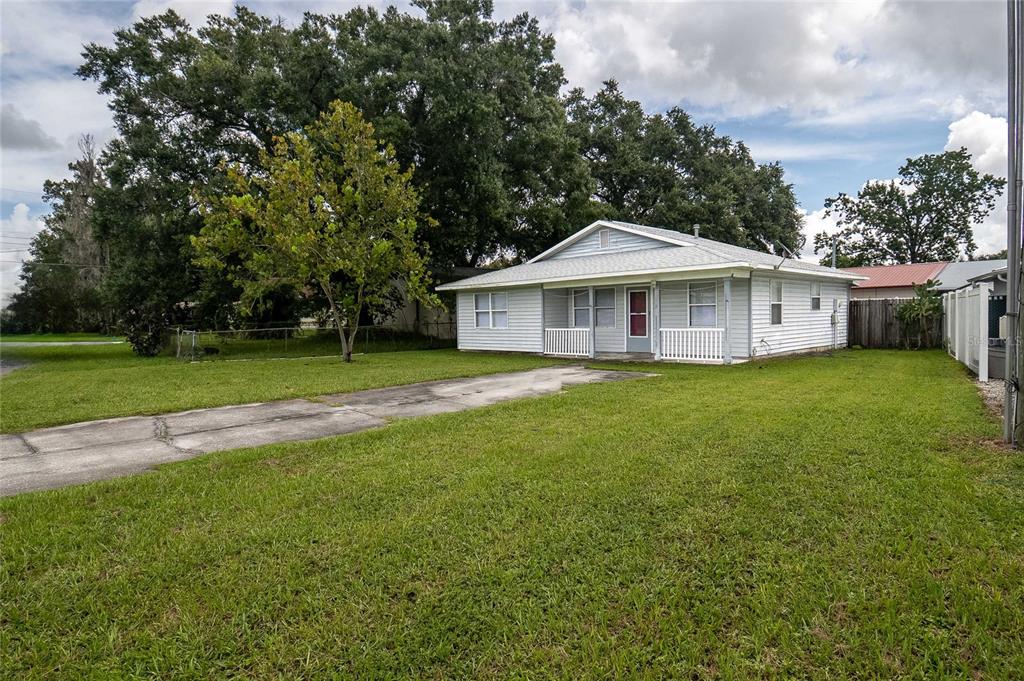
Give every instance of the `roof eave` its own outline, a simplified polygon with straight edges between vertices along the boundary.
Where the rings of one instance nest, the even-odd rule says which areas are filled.
[[[555,277],[544,277],[512,281],[473,283],[474,278],[466,279],[436,287],[438,291],[459,290],[471,290],[489,288],[504,288],[526,286],[535,286],[554,283],[566,283],[619,278],[643,278],[660,275],[676,273],[685,274],[720,270],[755,269],[749,262],[726,262],[681,267],[677,266],[639,270],[600,272],[588,274],[578,274]]]

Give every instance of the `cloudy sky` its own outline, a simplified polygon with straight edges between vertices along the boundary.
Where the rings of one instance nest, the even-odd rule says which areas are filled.
[[[866,180],[892,178],[905,157],[966,146],[980,170],[1005,175],[1005,6],[1002,1],[905,3],[862,0],[845,3],[788,2],[577,2],[496,2],[499,17],[529,11],[557,38],[557,55],[571,84],[594,92],[606,78],[617,78],[626,94],[657,110],[680,104],[697,118],[748,144],[759,161],[781,161],[805,211],[807,235],[830,227],[821,210],[823,199],[842,191],[854,193]],[[233,2],[217,0],[140,0],[136,2],[5,0],[0,6],[0,165],[1,295],[8,296],[22,250],[47,209],[40,197],[43,180],[64,176],[80,135],[91,132],[102,144],[114,134],[104,98],[96,94],[94,85],[74,78],[83,42],[109,43],[113,30],[171,6],[196,25],[209,13],[230,13]],[[296,22],[304,11],[339,12],[355,2],[244,2],[258,11]],[[1005,203],[975,232],[982,253],[1005,247]]]

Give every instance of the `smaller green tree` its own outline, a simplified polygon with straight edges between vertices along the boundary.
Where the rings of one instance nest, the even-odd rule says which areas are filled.
[[[243,310],[256,310],[264,294],[288,284],[299,290],[314,287],[322,292],[337,328],[344,360],[350,363],[361,316],[368,306],[382,305],[398,285],[408,297],[431,305],[437,301],[428,291],[425,254],[416,241],[417,228],[432,222],[419,211],[419,195],[411,184],[412,170],[401,171],[391,146],[380,148],[372,127],[352,104],[335,101],[319,119],[302,130],[275,138],[272,151],[261,153],[258,170],[248,177],[240,165],[227,168],[229,191],[199,197],[205,225],[193,240],[200,266],[222,270],[240,287]]]
[[[933,347],[932,330],[943,313],[941,297],[936,289],[938,282],[934,280],[928,280],[922,284],[914,285],[915,297],[905,301],[896,308],[896,315],[902,327],[905,343],[909,349],[914,341],[916,349]]]
[[[815,253],[825,252],[821,264],[829,264],[833,242],[838,245],[842,266],[898,264],[959,260],[962,254],[970,257],[976,249],[971,225],[979,223],[993,210],[996,199],[1001,193],[1006,181],[989,174],[981,174],[972,167],[970,154],[964,148],[939,154],[927,154],[908,160],[899,170],[899,180],[868,182],[855,198],[843,193],[825,200],[826,215],[835,217],[840,230],[834,236],[823,232],[814,237]]]

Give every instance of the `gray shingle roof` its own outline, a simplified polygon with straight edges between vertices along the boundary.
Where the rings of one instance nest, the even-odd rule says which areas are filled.
[[[618,226],[688,245],[659,247],[649,249],[552,260],[545,259],[483,274],[439,287],[443,290],[550,282],[645,273],[653,271],[690,271],[730,266],[756,268],[780,266],[783,271],[804,273],[851,279],[857,277],[836,269],[765,253],[665,229],[608,221],[603,222],[608,225]]]
[[[968,285],[970,279],[981,276],[1001,268],[1005,269],[1007,262],[1004,258],[997,260],[986,260],[959,262],[952,262],[946,265],[938,275],[939,285],[936,290],[943,291],[949,291],[958,289]]]

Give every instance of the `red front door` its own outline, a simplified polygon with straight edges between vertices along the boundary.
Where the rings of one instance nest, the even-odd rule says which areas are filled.
[[[627,352],[650,352],[650,347],[648,289],[627,289],[627,296],[628,301],[627,310],[627,331],[626,348]]]

